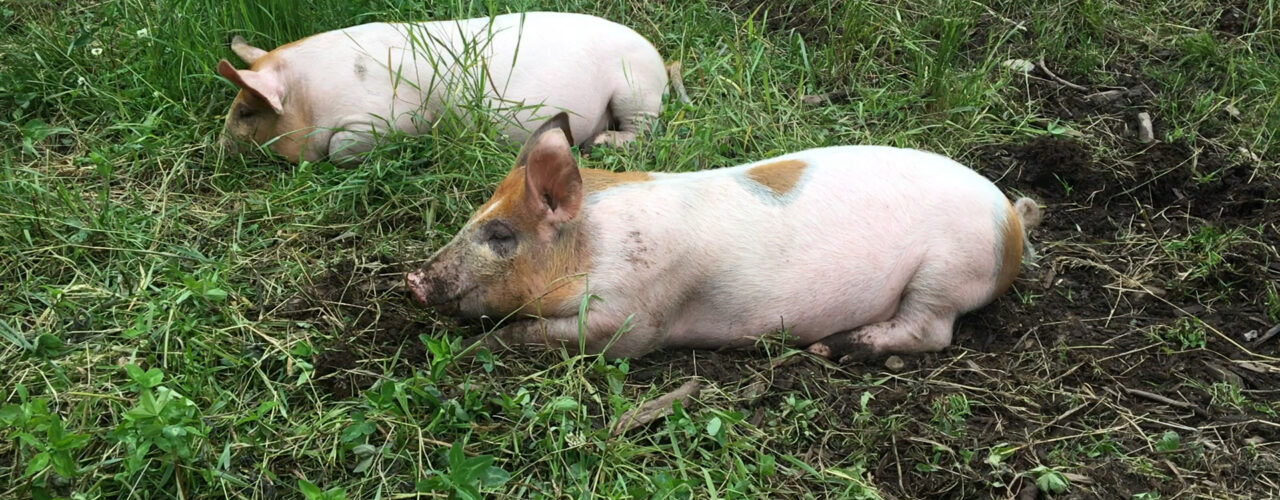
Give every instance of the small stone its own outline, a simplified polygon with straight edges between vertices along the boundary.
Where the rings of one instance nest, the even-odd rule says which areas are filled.
[[[1241,113],[1234,105],[1228,104],[1225,108],[1226,113],[1232,118],[1238,120],[1241,118]]]
[[[1153,126],[1150,114],[1146,112],[1142,112],[1137,115],[1138,121],[1138,138],[1141,143],[1150,143],[1154,141],[1154,137]]]
[[[1025,59],[1010,59],[1001,63],[1003,66],[1013,71],[1023,73],[1028,73],[1035,69],[1035,64]]]
[[[1251,161],[1258,164],[1261,160],[1259,156],[1244,146],[1238,147],[1238,152],[1243,156]]]
[[[809,106],[814,106],[823,104],[826,100],[825,96],[821,95],[806,95],[802,97],[802,104]]]
[[[905,362],[898,356],[894,355],[888,357],[885,361],[885,367],[889,370],[893,372],[898,372],[902,371],[905,367]]]

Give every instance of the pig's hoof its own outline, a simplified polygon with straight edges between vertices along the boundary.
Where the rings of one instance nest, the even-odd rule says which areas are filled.
[[[811,344],[806,350],[806,351],[813,355],[820,357],[829,359],[832,353],[830,347],[820,342]]]
[[[817,355],[821,355],[842,365],[875,359],[876,354],[871,346],[861,340],[862,336],[860,331],[856,330],[833,334],[810,346],[809,351]],[[815,352],[815,348],[820,349]]]
[[[839,357],[838,365],[849,365],[861,362],[870,361],[876,357],[866,352],[857,352],[855,353],[845,354]]]
[[[613,147],[621,147],[635,140],[636,136],[635,132],[629,132],[608,130],[602,132],[597,135],[590,141],[591,146],[607,145]]]
[[[878,355],[868,345],[858,342],[852,342],[834,347],[832,358],[838,360],[838,364],[843,365],[847,365],[871,361],[877,359]]]

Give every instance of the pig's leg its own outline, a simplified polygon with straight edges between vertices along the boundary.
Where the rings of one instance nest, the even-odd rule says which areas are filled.
[[[504,326],[490,333],[465,340],[464,345],[479,343],[493,352],[534,347],[565,348],[571,352],[578,352],[580,343],[580,324],[578,316],[569,317],[521,320]],[[614,320],[600,313],[592,313],[583,340],[587,352],[594,353],[605,351],[608,358],[641,356],[655,349],[659,343],[655,328],[636,326],[630,330],[615,336],[623,322]]]
[[[337,131],[330,137],[329,144],[330,159],[334,164],[348,165],[359,163],[363,154],[371,150],[374,145],[371,128],[367,124],[363,127],[353,125]]]
[[[607,145],[613,147],[622,146],[635,140],[637,136],[636,132],[624,131],[605,130],[598,134],[592,142],[593,145]]]
[[[844,363],[860,360],[866,360],[893,353],[931,352],[941,350],[950,344],[955,319],[958,315],[954,308],[930,306],[906,298],[895,316],[888,320],[833,334],[809,346],[808,352]]]
[[[652,82],[644,88],[629,87],[619,90],[611,99],[609,106],[611,115],[618,124],[618,130],[606,130],[597,135],[592,141],[592,145],[622,146],[636,139],[639,133],[651,125],[660,112],[663,85],[659,82]]]

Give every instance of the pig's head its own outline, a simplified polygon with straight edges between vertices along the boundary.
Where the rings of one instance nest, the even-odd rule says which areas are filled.
[[[287,68],[285,62],[258,48],[250,46],[237,36],[232,42],[232,48],[252,68],[244,70],[235,69],[225,58],[219,61],[217,69],[219,74],[236,85],[240,90],[226,116],[224,131],[220,140],[222,147],[229,153],[244,153],[251,145],[268,145],[271,150],[295,163],[301,159],[315,160],[320,156],[306,150],[307,134],[313,129],[309,105],[301,99],[290,99],[290,93],[298,93],[287,80]]]
[[[580,211],[583,197],[582,179],[570,147],[572,141],[567,114],[559,113],[534,132],[523,147],[513,169],[499,185],[491,198],[481,206],[451,242],[437,252],[424,267],[406,275],[407,285],[418,301],[443,313],[466,318],[500,318],[515,312],[553,316],[575,312],[584,288],[580,276],[585,270],[588,258]]]

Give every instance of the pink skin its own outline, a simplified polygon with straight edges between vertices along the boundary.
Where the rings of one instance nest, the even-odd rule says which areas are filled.
[[[496,330],[486,345],[563,345],[574,350],[581,342],[590,353],[604,351],[609,357],[638,357],[660,348],[725,348],[751,346],[759,336],[783,329],[816,354],[838,358],[939,350],[950,344],[954,320],[961,314],[984,306],[1005,290],[999,282],[1007,244],[1022,244],[1023,231],[1008,232],[1010,213],[1033,225],[1034,202],[1019,199],[1016,211],[996,187],[972,170],[941,156],[913,150],[866,146],[814,149],[744,166],[683,174],[654,174],[649,181],[622,184],[586,195],[577,219],[590,246],[586,292],[601,298],[591,302],[586,331],[580,333],[576,310],[540,321],[520,321]],[[780,194],[746,175],[756,165],[796,160],[804,166],[793,187]],[[410,285],[421,297],[425,291],[414,283],[424,274],[410,274]],[[1018,241],[1003,241],[1011,233]]]

